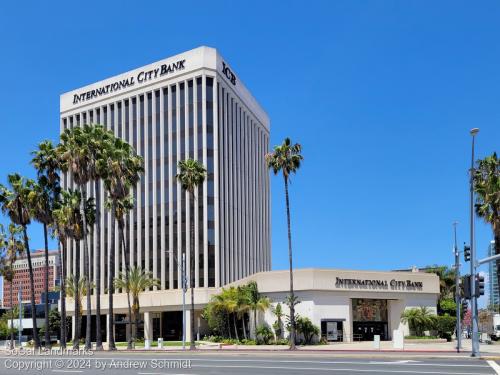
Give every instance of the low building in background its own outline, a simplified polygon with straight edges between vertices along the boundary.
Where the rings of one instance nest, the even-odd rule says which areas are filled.
[[[23,304],[31,303],[29,270],[27,257],[23,257],[14,262],[14,277],[12,285],[13,289],[13,305],[18,306],[18,296],[19,288],[21,288],[22,295],[21,299]],[[40,304],[42,300],[42,293],[44,293],[45,283],[45,257],[43,249],[31,253],[34,277],[35,297],[35,303]],[[48,291],[53,291],[59,283],[59,268],[60,264],[58,251],[49,251],[49,267],[48,271],[49,281]],[[3,305],[6,309],[11,307],[10,294],[11,283],[3,281],[3,294],[4,298]]]

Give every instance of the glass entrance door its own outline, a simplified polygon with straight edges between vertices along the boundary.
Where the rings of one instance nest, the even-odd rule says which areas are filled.
[[[334,342],[343,341],[343,322],[336,320],[325,320],[321,322],[321,336],[325,338],[329,342]]]

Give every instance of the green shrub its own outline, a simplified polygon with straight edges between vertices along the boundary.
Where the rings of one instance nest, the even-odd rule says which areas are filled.
[[[257,341],[258,343],[262,343],[267,345],[274,336],[273,332],[272,331],[269,326],[265,325],[261,325],[257,327],[256,331],[257,337]]]
[[[240,342],[242,345],[255,345],[257,344],[255,340],[251,339],[244,339],[240,340]]]
[[[444,338],[448,341],[452,341],[451,340],[452,335],[455,330],[456,322],[456,317],[451,316],[447,314],[442,316],[436,316],[434,319],[434,328],[437,332],[439,337]]]

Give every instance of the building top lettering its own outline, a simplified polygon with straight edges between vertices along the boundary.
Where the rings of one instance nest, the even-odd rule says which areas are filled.
[[[73,99],[73,103],[74,105],[100,97],[138,84],[142,84],[156,79],[163,76],[185,69],[184,65],[186,60],[181,60],[170,64],[163,64],[153,69],[139,72],[137,75],[133,75],[118,81],[102,86],[98,88],[81,93],[74,94]]]
[[[423,282],[407,280],[399,280],[393,279],[389,281],[388,280],[366,279],[351,279],[341,278],[337,277],[335,283],[335,288],[358,289],[372,289],[395,290],[421,290],[423,287]]]

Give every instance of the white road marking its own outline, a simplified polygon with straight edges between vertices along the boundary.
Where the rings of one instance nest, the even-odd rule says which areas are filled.
[[[500,365],[498,365],[495,361],[489,360],[487,360],[487,362],[496,373],[500,375]]]
[[[311,371],[327,371],[331,372],[340,371],[361,372],[378,373],[408,373],[415,374],[415,370],[392,370],[382,369],[378,370],[370,369],[344,368],[319,368],[311,367],[307,368],[303,367],[296,367],[274,366],[258,366],[236,365],[211,365],[213,366],[205,365],[194,365],[192,367],[222,368],[239,368],[262,369],[269,369],[292,370],[302,371],[306,370]],[[419,374],[429,374],[452,375],[491,375],[490,373],[482,372],[453,372],[431,371],[419,371]]]

